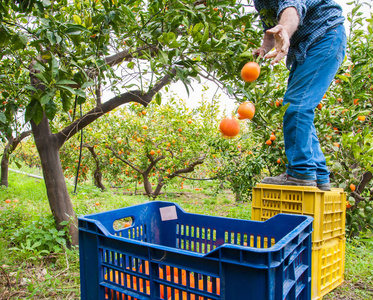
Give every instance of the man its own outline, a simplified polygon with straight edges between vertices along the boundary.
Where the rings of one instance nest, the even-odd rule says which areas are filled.
[[[283,120],[285,151],[288,161],[286,172],[278,176],[264,178],[262,183],[284,185],[315,186],[323,190],[330,190],[329,172],[326,166],[325,158],[321,150],[314,125],[314,111],[327,90],[344,58],[346,46],[346,36],[343,24],[342,8],[338,4],[331,0],[254,0],[255,7],[259,14],[265,31],[262,46],[254,51],[253,55],[273,59],[272,64],[278,63],[287,55],[286,65],[290,71],[287,89],[282,104],[290,103]],[[271,53],[267,54],[272,48],[276,49]]]

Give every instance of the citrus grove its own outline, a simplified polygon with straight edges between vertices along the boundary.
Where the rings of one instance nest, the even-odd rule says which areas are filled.
[[[282,118],[286,108],[282,103],[288,73],[283,62],[273,67],[266,61],[247,70],[247,63],[253,62],[252,50],[260,45],[262,31],[256,14],[244,12],[244,6],[234,1],[186,1],[182,2],[160,1],[50,1],[24,0],[16,2],[0,2],[1,36],[0,126],[2,139],[9,141],[11,135],[32,129],[32,139],[28,139],[29,146],[7,152],[12,162],[27,156],[23,154],[27,147],[38,153],[43,172],[50,207],[59,228],[68,222],[72,244],[78,244],[75,212],[64,179],[80,172],[80,180],[94,178],[95,183],[103,189],[105,185],[142,186],[149,196],[155,197],[167,183],[183,174],[180,170],[195,172],[199,165],[205,167],[205,173],[227,184],[234,192],[238,200],[250,199],[250,189],[265,175],[276,175],[285,170],[286,161],[282,131]],[[371,129],[373,85],[371,76],[373,69],[373,20],[361,18],[362,3],[353,2],[354,8],[349,16],[348,52],[344,62],[332,85],[315,112],[315,125],[332,174],[331,181],[334,187],[343,187],[348,193],[348,227],[351,234],[370,229],[373,221],[372,202],[372,141]],[[173,101],[169,96],[168,87],[174,82],[182,82],[188,92],[202,79],[213,81],[237,102],[237,110],[222,117],[226,122],[221,123],[213,106],[197,112],[188,111],[186,102]],[[226,139],[220,134],[220,130],[232,139]]]
[[[193,110],[188,108],[183,100],[173,97],[162,106],[152,102],[145,110],[141,105],[134,104],[120,108],[102,117],[99,123],[101,128],[93,128],[84,134],[83,150],[80,173],[77,173],[77,166],[79,162],[79,138],[75,143],[67,144],[61,149],[61,159],[65,176],[70,178],[78,174],[85,181],[88,172],[93,175],[96,186],[104,189],[103,179],[112,186],[121,186],[131,193],[136,189],[143,190],[149,197],[156,198],[164,186],[177,179],[181,190],[186,177],[195,177],[198,166],[204,164],[205,171],[213,158],[207,141],[221,136],[216,130],[217,118],[218,111],[215,104],[202,101],[198,109]],[[211,171],[216,171],[216,166]]]

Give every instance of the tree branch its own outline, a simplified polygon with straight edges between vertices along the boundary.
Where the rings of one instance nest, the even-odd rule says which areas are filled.
[[[373,174],[369,171],[368,171],[363,174],[362,179],[358,185],[356,191],[357,189],[357,193],[359,194],[364,190],[366,186],[373,178]]]
[[[128,165],[136,171],[141,174],[145,173],[142,171],[137,167],[129,161],[125,159],[124,159],[118,155],[112,147],[108,146],[105,147],[110,150],[111,152],[112,150],[113,155],[119,159],[121,161]]]
[[[169,177],[170,179],[175,177],[179,175],[180,174],[189,173],[193,171],[194,171],[195,166],[199,165],[203,163],[205,158],[206,158],[206,154],[203,154],[193,162],[186,168],[177,170],[171,174],[170,175]]]
[[[166,158],[166,157],[162,155],[156,157],[158,158],[154,159],[149,153],[147,156],[149,158],[150,162],[151,162],[147,168],[144,172],[145,173],[150,173],[153,168],[159,161]]]
[[[141,91],[133,91],[124,93],[117,96],[103,103],[100,107],[96,107],[83,116],[76,120],[61,131],[56,134],[58,141],[61,146],[69,139],[82,129],[100,117],[104,114],[111,111],[121,105],[127,103],[132,102],[136,102],[141,104],[146,107],[151,101],[155,94],[171,81],[171,77],[177,73],[175,68],[171,70],[170,74],[166,74],[163,78],[159,80],[155,86],[146,94],[142,94]]]
[[[129,50],[125,50],[108,57],[104,58],[105,63],[111,67],[120,63],[123,61],[127,60],[131,60],[134,58],[134,54],[138,54],[135,56],[141,56],[143,55],[145,50],[148,51],[150,50],[151,53],[157,54],[157,47],[154,45],[145,45],[147,46],[140,47],[135,50],[136,51],[130,52]]]
[[[12,146],[12,150],[10,151],[14,151],[14,149],[16,149],[18,145],[22,140],[30,135],[31,135],[32,131],[30,130],[28,131],[23,132],[14,139],[13,138]]]

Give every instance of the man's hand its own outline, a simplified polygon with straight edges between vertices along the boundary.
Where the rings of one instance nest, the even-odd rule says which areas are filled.
[[[264,58],[267,53],[275,46],[275,40],[273,34],[266,33],[269,31],[267,31],[264,35],[263,41],[261,47],[254,50],[253,51],[253,56],[256,57]]]
[[[269,30],[268,29],[266,33],[271,34],[274,36],[275,40],[275,51],[272,52],[266,55],[265,58],[274,58],[272,62],[271,63],[272,65],[278,63],[287,55],[290,45],[290,40],[289,36],[287,32],[282,25],[277,25]]]
[[[261,58],[263,58],[266,54],[267,53],[264,47],[259,47],[261,48],[254,49],[252,53],[254,57],[258,57],[259,56]]]

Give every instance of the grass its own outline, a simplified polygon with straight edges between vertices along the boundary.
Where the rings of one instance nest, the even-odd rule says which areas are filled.
[[[0,299],[80,299],[79,255],[77,249],[67,250],[61,240],[64,233],[55,231],[43,180],[29,177],[25,175],[9,172],[9,188],[0,187]],[[346,243],[345,282],[339,287],[327,295],[323,299],[373,299],[373,239],[363,238]],[[187,212],[244,219],[251,219],[251,203],[235,203],[232,195],[228,192],[217,195],[211,192],[213,188],[211,183],[203,184],[203,190],[197,192],[192,185],[186,183],[183,191],[188,191],[183,195],[177,194],[178,190],[171,188],[157,200],[176,202]],[[148,201],[147,197],[140,195],[133,196],[110,190],[103,192],[88,183],[78,186],[77,194],[73,194],[73,187],[70,181],[68,187],[75,210],[78,216],[134,205]],[[6,204],[5,199],[10,199],[12,203]],[[28,172],[36,173],[31,170],[22,170]]]

